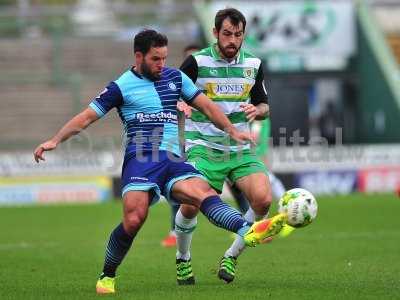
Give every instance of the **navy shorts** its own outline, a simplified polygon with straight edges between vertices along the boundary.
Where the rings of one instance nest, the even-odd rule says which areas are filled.
[[[178,156],[166,151],[160,151],[156,160],[151,152],[144,152],[140,158],[133,156],[125,159],[122,168],[122,196],[129,191],[146,191],[151,192],[153,196],[151,200],[151,204],[155,203],[160,199],[160,195],[163,195],[169,202],[176,203],[170,195],[172,187],[176,182],[192,177],[198,177],[206,180],[203,175],[193,167],[190,163],[183,161]]]

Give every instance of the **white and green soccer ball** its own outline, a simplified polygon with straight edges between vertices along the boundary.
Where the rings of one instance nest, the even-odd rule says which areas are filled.
[[[287,215],[287,224],[294,227],[302,227],[306,226],[312,222],[316,218],[317,214],[318,208],[317,202],[314,196],[308,191],[304,189],[300,188],[295,188],[285,192],[281,199],[279,201],[279,206],[278,211]]]

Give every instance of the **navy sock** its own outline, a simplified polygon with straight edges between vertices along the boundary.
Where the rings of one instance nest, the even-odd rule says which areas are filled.
[[[238,211],[222,201],[219,196],[215,195],[206,198],[202,203],[200,207],[200,211],[214,224],[227,230],[243,235],[252,224],[247,222]]]
[[[113,231],[110,236],[106,251],[104,266],[103,271],[104,276],[111,277],[115,277],[116,270],[122,261],[126,254],[130,248],[133,241],[135,235],[132,236],[127,233],[123,227],[121,222]]]

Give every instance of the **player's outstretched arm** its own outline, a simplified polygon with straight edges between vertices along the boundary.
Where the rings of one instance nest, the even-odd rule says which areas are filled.
[[[226,132],[236,141],[240,143],[247,141],[249,141],[254,144],[255,143],[253,138],[249,132],[242,132],[237,130],[217,105],[212,101],[205,95],[201,93],[193,100],[192,105],[197,109],[204,113],[215,125],[218,128]]]
[[[34,158],[37,163],[41,160],[45,160],[43,153],[46,151],[50,151],[55,149],[58,144],[66,140],[70,137],[79,133],[86,128],[92,123],[99,119],[99,118],[95,111],[90,108],[86,108],[86,109],[74,117],[63,126],[54,137],[47,141],[39,145],[34,151]]]

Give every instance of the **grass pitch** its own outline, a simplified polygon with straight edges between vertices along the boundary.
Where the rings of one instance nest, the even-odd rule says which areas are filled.
[[[216,274],[218,261],[232,240],[230,234],[209,224],[201,215],[193,242],[193,265],[197,282],[195,286],[176,286],[174,249],[165,249],[160,246],[160,241],[169,230],[169,208],[164,202],[152,207],[147,222],[135,240],[132,248],[119,269],[116,295],[100,297],[110,299],[268,299],[400,299],[400,236],[399,223],[400,199],[392,195],[351,195],[353,196],[318,197],[319,214],[315,222],[308,227],[299,229],[285,239],[275,239],[272,243],[248,250],[240,257],[235,281],[228,285],[217,279]],[[107,204],[46,206],[10,208],[0,208],[0,299],[99,299],[95,292],[95,281],[102,267],[105,247],[109,234],[121,218],[121,203],[108,203]],[[272,213],[277,212],[274,206]]]

